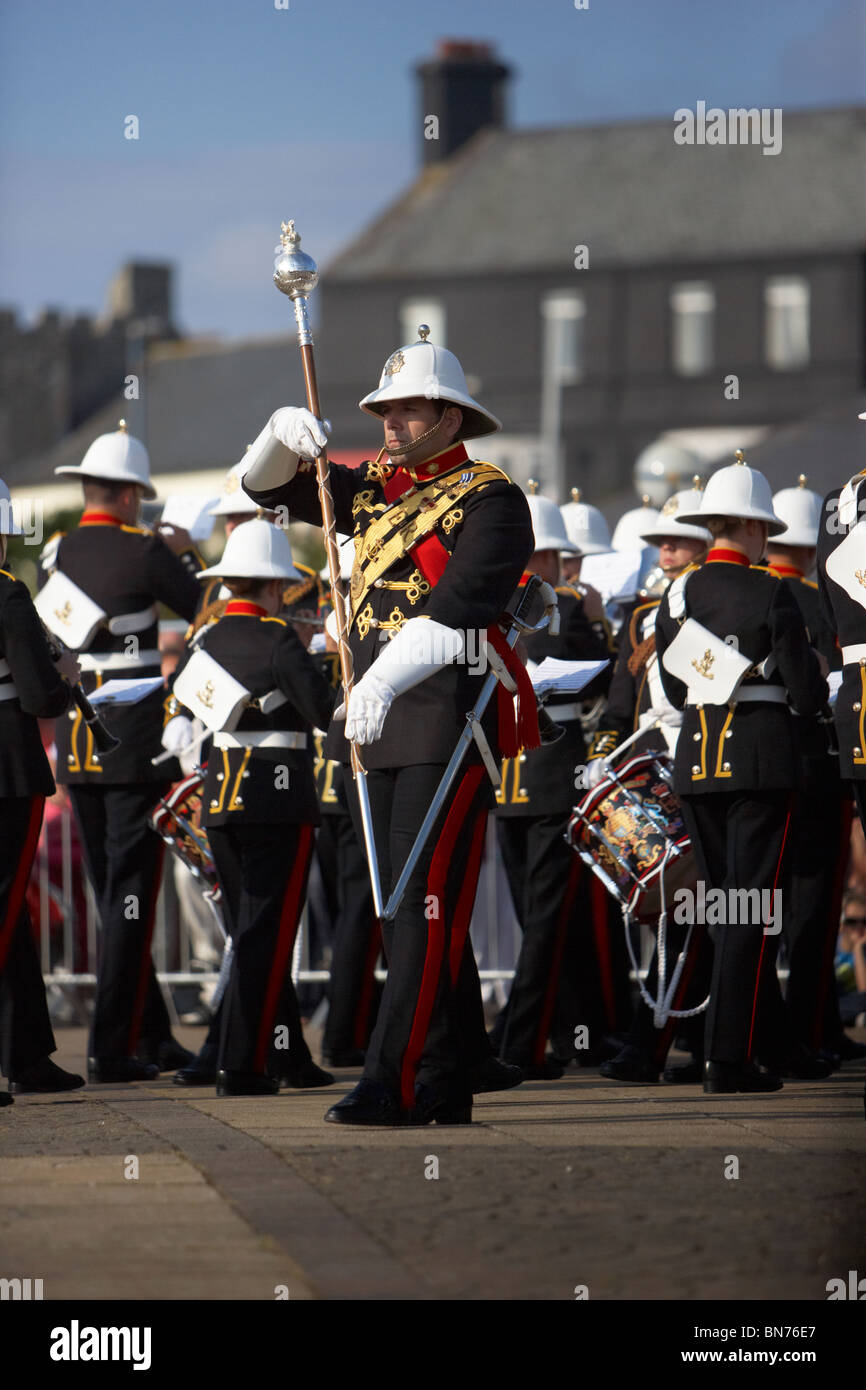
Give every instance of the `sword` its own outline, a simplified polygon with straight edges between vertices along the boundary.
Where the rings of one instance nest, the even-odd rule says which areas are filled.
[[[307,297],[318,284],[318,269],[312,258],[300,249],[300,239],[292,220],[281,224],[281,238],[276,257],[273,279],[278,289],[292,299],[296,321],[309,411],[320,420],[321,414],[311,332],[307,309]],[[339,651],[345,704],[347,709],[353,682],[353,663],[347,635],[347,622],[343,596],[338,582],[340,567],[327,452],[315,459],[328,569],[337,623]],[[381,886],[365,769],[357,746],[353,740],[350,744],[352,772],[357,788],[375,912],[381,918],[383,911]]]

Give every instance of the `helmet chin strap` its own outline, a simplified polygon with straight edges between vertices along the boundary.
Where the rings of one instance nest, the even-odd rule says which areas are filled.
[[[434,436],[442,425],[448,406],[443,406],[439,419],[428,429],[415,439],[406,444],[394,447],[387,447],[387,452],[390,458],[399,458],[411,452]]]

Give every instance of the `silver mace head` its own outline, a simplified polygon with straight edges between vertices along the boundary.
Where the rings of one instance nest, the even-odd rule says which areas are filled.
[[[315,261],[300,249],[301,237],[296,233],[293,219],[281,224],[281,234],[280,245],[275,248],[274,283],[281,292],[294,299],[307,296],[318,284],[318,270]]]

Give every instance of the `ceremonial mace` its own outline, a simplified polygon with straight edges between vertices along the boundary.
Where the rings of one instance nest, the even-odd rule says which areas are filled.
[[[318,284],[318,271],[315,261],[300,249],[300,239],[292,220],[281,224],[280,244],[277,248],[273,279],[278,289],[292,299],[296,321],[309,411],[318,419],[322,419],[313,350],[313,341],[307,310],[307,297]],[[347,636],[347,623],[342,590],[339,581],[340,566],[336,538],[333,497],[330,484],[329,463],[326,450],[315,461],[329,575],[337,623],[339,652],[345,705],[347,709],[353,682],[353,662]],[[351,766],[358,793],[365,845],[372,887],[374,910],[379,919],[383,914],[383,903],[366,775],[357,745],[351,740]]]

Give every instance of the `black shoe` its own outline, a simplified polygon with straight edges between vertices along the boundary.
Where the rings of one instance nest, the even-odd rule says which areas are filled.
[[[281,1085],[293,1089],[307,1089],[320,1088],[334,1084],[335,1078],[332,1074],[320,1068],[310,1058],[287,1073],[283,1073],[279,1079]]]
[[[417,1084],[415,1088],[415,1103],[409,1115],[408,1124],[413,1125],[426,1125],[432,1122],[444,1125],[455,1125],[470,1124],[472,1117],[472,1092],[467,1081],[441,1086],[429,1086],[423,1083]]]
[[[14,1104],[14,1097],[7,1092],[0,1091],[0,1108]]]
[[[700,1084],[703,1078],[704,1070],[703,1059],[693,1057],[690,1061],[680,1064],[674,1064],[665,1068],[663,1075],[664,1082],[671,1084]]]
[[[79,1075],[67,1072],[57,1066],[48,1056],[16,1072],[9,1082],[9,1091],[14,1094],[41,1093],[59,1093],[77,1089],[85,1085],[85,1078]]]
[[[842,1062],[866,1058],[866,1044],[858,1043],[843,1033],[832,1043],[832,1052],[838,1056]]]
[[[323,1053],[323,1059],[327,1065],[341,1068],[348,1067],[363,1067],[365,1060],[365,1052],[360,1049],[342,1049]]]
[[[397,1098],[380,1083],[362,1077],[352,1092],[329,1109],[324,1116],[325,1121],[334,1124],[385,1127],[394,1127],[407,1124],[407,1115],[401,1108]]]
[[[136,1058],[88,1057],[88,1081],[92,1083],[122,1083],[154,1080],[159,1074],[158,1066],[154,1063],[145,1063]]]
[[[529,1063],[521,1067],[524,1081],[537,1080],[556,1080],[562,1078],[565,1068],[550,1055],[546,1055],[541,1063]],[[518,1063],[508,1063],[512,1065],[522,1065]]]
[[[185,1086],[212,1085],[216,1083],[217,1075],[218,1048],[217,1044],[209,1044],[205,1043],[197,1054],[188,1065],[176,1070],[173,1080],[174,1085]]]
[[[617,1056],[601,1063],[599,1067],[599,1074],[606,1079],[624,1083],[641,1084],[657,1083],[659,1078],[659,1069],[647,1052],[636,1046],[627,1043]]]
[[[782,1077],[806,1080],[816,1080],[825,1079],[834,1069],[830,1060],[818,1056],[803,1045],[798,1045],[787,1055],[774,1063],[768,1063],[769,1070]]]
[[[196,1054],[185,1048],[171,1036],[154,1047],[150,1045],[141,1044],[137,1054],[140,1060],[157,1065],[159,1073],[169,1072],[187,1067],[195,1060]]]
[[[473,1094],[493,1092],[509,1089],[521,1084],[524,1078],[523,1070],[518,1066],[507,1063],[491,1055],[469,1069],[469,1081]]]
[[[279,1084],[276,1079],[264,1074],[219,1070],[216,1079],[216,1093],[219,1097],[276,1095],[279,1090]]]
[[[777,1076],[768,1072],[762,1072],[753,1063],[733,1064],[707,1060],[704,1065],[704,1073],[703,1088],[705,1093],[712,1094],[750,1092],[773,1092],[782,1089],[782,1080]]]

